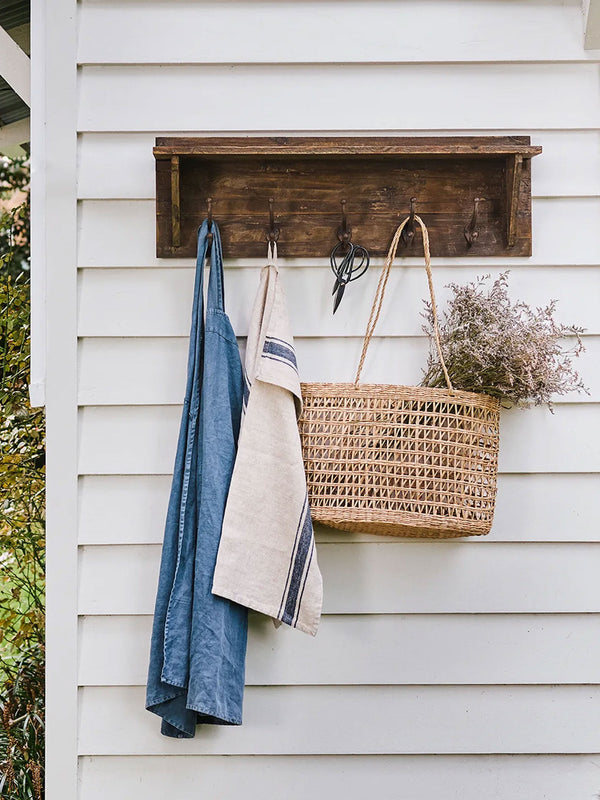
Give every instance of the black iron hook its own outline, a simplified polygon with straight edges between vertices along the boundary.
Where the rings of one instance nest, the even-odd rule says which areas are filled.
[[[478,197],[474,199],[474,206],[472,216],[470,221],[464,229],[465,238],[467,242],[467,246],[470,247],[479,239],[478,220],[478,209],[479,203],[484,201],[486,199]]]
[[[269,204],[269,227],[266,231],[266,235],[267,241],[272,242],[277,242],[279,238],[280,232],[279,226],[275,225],[274,216],[274,198],[269,198],[268,202]]]
[[[409,219],[402,231],[401,236],[403,243],[407,246],[411,244],[414,239],[415,233],[415,209],[416,197],[412,197],[410,200],[410,206]]]
[[[341,224],[337,231],[337,236],[340,243],[348,244],[352,238],[352,227],[347,223],[346,208],[346,199],[341,199],[342,219]]]

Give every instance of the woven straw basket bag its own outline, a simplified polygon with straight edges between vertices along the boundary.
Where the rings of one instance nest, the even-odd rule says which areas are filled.
[[[365,533],[415,537],[443,538],[487,534],[492,526],[496,489],[499,430],[499,401],[487,395],[453,390],[442,354],[430,263],[428,232],[421,219],[415,216],[422,230],[425,261],[433,314],[435,341],[448,389],[358,383],[368,348],[380,314],[386,286],[401,234],[408,218],[397,228],[378,283],[354,383],[302,383],[304,406],[299,425],[313,520],[334,528]]]

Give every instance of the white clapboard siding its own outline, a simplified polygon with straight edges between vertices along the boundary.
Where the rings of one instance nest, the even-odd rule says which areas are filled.
[[[468,266],[470,278],[497,269],[522,266],[558,266],[571,268],[577,265],[597,265],[600,261],[600,231],[597,223],[600,213],[600,198],[596,197],[539,199],[533,201],[532,221],[533,257],[477,257],[475,248],[468,258],[433,258],[433,266],[451,267],[454,271]],[[193,260],[179,258],[157,259],[155,234],[156,212],[154,200],[86,200],[80,202],[79,217],[80,230],[78,260],[79,267],[167,267],[170,271],[179,266],[191,266]],[[282,263],[297,266],[313,265],[330,266],[325,252],[322,259],[281,261]],[[226,266],[256,266],[262,259],[238,259],[227,261]],[[397,262],[423,268],[422,255],[405,259],[400,254]],[[282,230],[280,241],[281,252],[285,254],[285,219],[278,219]],[[557,235],[557,231],[566,229],[573,225],[573,235]],[[382,258],[373,261],[373,266],[383,264]],[[215,216],[218,221],[217,203],[215,199]],[[336,240],[332,229],[332,242]],[[470,209],[464,219],[469,219]],[[543,277],[537,278],[543,285]],[[390,230],[390,241],[394,233]]]
[[[80,276],[78,335],[82,337],[189,337],[194,275],[194,269],[164,268],[156,269],[82,269]],[[332,276],[329,266],[281,268],[282,281],[289,296],[295,299],[289,303],[290,324],[295,337],[363,337],[380,271],[375,266],[364,275],[360,288],[351,284],[337,313],[333,316],[331,298]],[[509,293],[537,308],[556,298],[558,304],[555,316],[561,322],[580,325],[591,335],[600,333],[600,270],[574,266],[566,273],[562,269],[519,266],[510,270]],[[406,268],[399,262],[391,274],[376,331],[378,336],[422,336],[424,299],[429,296],[425,269]],[[237,336],[246,336],[260,270],[255,269],[225,270],[226,309]],[[433,267],[438,305],[442,309],[451,293],[446,284],[453,282],[464,284],[478,277],[471,268],[458,266],[452,267]],[[503,270],[489,266],[487,274],[495,277]]]
[[[65,299],[65,319],[77,314],[78,386],[65,403],[78,406],[78,549],[77,643],[64,667],[79,687],[77,723],[63,687],[54,682],[54,729],[79,740],[78,800],[158,800],[205,796],[219,800],[324,798],[408,800],[589,800],[600,792],[600,581],[600,436],[600,50],[584,50],[582,0],[319,0],[205,0],[78,0],[76,57],[62,67],[78,78],[70,123],[77,140],[77,264],[79,268],[77,310]],[[591,394],[559,397],[553,416],[544,408],[502,414],[499,487],[493,531],[489,536],[435,542],[367,536],[316,527],[318,557],[324,579],[324,614],[315,639],[251,613],[243,727],[200,726],[194,740],[162,738],[159,719],[144,710],[144,688],[163,532],[184,386],[194,260],[155,258],[155,162],[151,151],[157,135],[528,135],[544,152],[532,161],[532,258],[478,258],[476,244],[467,257],[434,259],[434,280],[441,307],[449,295],[444,285],[511,268],[511,295],[539,307],[556,298],[560,322],[584,326],[587,351],[576,364]],[[338,314],[331,316],[331,275],[326,251],[320,259],[281,259],[303,380],[351,380],[382,261],[376,258],[368,275],[348,290]],[[398,260],[366,366],[365,381],[417,382],[427,349],[420,313],[428,290],[421,257]],[[242,347],[262,259],[226,260],[226,307]],[[54,775],[47,800],[63,800],[63,788]],[[281,251],[285,254],[286,220],[281,217]],[[66,774],[64,800],[75,800]]]
[[[472,546],[467,542],[449,542],[441,546],[436,542],[413,541],[404,543],[320,543],[317,549],[324,585],[323,611],[328,614],[425,613],[552,613],[600,612],[600,582],[598,576],[600,545],[591,543],[547,544],[497,543],[492,546]],[[160,555],[159,545],[85,546],[80,550],[79,614],[153,614]]]
[[[91,406],[80,409],[79,474],[169,474],[173,466],[181,413],[178,406]],[[592,404],[564,404],[556,407],[553,415],[544,407],[511,410],[501,413],[499,468],[501,472],[521,473],[536,472],[600,472],[600,438],[596,434],[599,420],[598,407]]]
[[[600,541],[600,515],[597,499],[600,495],[600,474],[557,474],[530,474],[500,475],[493,528],[488,536],[471,538],[468,542],[484,544],[502,541]],[[79,544],[160,544],[163,539],[164,524],[171,480],[170,476],[133,475],[127,476],[82,476],[79,480]],[[393,542],[398,540],[332,530],[317,525],[316,532],[318,542],[381,541]]]
[[[309,798],[343,798],[353,800],[376,797],[380,800],[430,800],[441,797],[450,800],[572,800],[576,798],[591,800],[600,785],[600,758],[594,755],[400,756],[262,756],[235,756],[226,758],[201,756],[171,756],[166,769],[163,756],[121,756],[85,757],[80,758],[81,800],[132,800],[141,796],[146,800],[163,800],[167,798],[213,797],[222,800],[237,800],[241,797],[282,798],[286,800],[305,800]]]
[[[87,133],[80,136],[79,145],[78,198],[83,199],[153,199],[155,195],[155,161],[152,151],[155,141],[155,133]],[[543,156],[532,159],[532,197],[576,197],[600,195],[600,134],[597,130],[577,131],[527,131],[533,143],[543,146]],[[438,135],[479,135],[480,131],[440,131]],[[520,131],[485,131],[486,135],[518,135]],[[419,135],[419,132],[405,131],[401,135]],[[393,135],[394,131],[386,131],[385,135]]]
[[[459,684],[583,684],[597,682],[600,657],[600,614],[566,615],[364,615],[353,616],[331,615],[322,617],[317,637],[302,635],[286,626],[276,631],[269,617],[251,613],[246,671],[246,685],[359,685],[363,684],[416,685]],[[152,620],[150,616],[93,616],[80,619],[79,685],[146,685]]]
[[[244,131],[267,125],[269,130],[431,130],[439,128],[513,128],[532,129],[597,128],[600,124],[600,75],[595,63],[514,63],[502,64],[437,64],[395,65],[379,64],[277,65],[184,65],[83,66],[79,74],[78,131],[143,131],[166,130]],[[357,109],[356,99],[372,97],[376,85],[378,101]],[[266,114],[257,114],[257,109],[265,109],[266,98],[272,98]],[[420,102],[405,102],[408,93]],[[412,30],[416,40],[426,35]]]
[[[98,338],[81,338],[79,345],[79,367],[78,404],[86,405],[172,405],[181,403],[185,388],[188,342],[186,338]],[[364,379],[374,382],[417,384],[421,381],[429,347],[427,338],[423,337],[404,337],[372,338]],[[345,338],[295,338],[295,350],[303,381],[348,381],[353,379],[359,359],[363,341],[361,337]],[[590,393],[575,392],[554,397],[555,403],[572,402],[596,403],[600,401],[600,336],[585,336],[585,352],[574,362]],[[566,349],[571,349],[575,343],[571,341],[565,344]]]
[[[80,754],[225,754],[446,753],[594,753],[598,748],[598,718],[600,714],[600,687],[576,686],[455,687],[313,686],[309,687],[249,687],[244,694],[244,724],[240,727],[200,726],[195,739],[167,739],[159,734],[159,721],[144,709],[143,687],[87,687],[80,690]]]
[[[392,3],[380,0],[352,4],[339,0],[315,3],[239,2],[204,2],[200,4],[172,0],[116,3],[110,0],[85,0],[81,7],[78,55],[79,64],[231,63],[372,62],[423,62],[548,60],[552,61],[598,59],[598,53],[582,49],[582,13],[579,0],[514,3],[507,15],[504,0],[492,0],[475,4],[466,0]],[[282,35],[293,30],[293,36]]]

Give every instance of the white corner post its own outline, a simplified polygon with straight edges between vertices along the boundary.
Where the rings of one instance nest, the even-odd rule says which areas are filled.
[[[45,326],[46,381],[45,385],[47,466],[46,501],[47,575],[46,588],[46,800],[77,800],[77,410],[77,254],[76,150],[77,146],[77,0],[31,0],[31,19],[33,79],[32,140],[32,302],[36,309],[34,317],[34,360],[45,355],[39,351]]]

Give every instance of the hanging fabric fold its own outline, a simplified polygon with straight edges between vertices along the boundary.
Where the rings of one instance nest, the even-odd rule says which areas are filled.
[[[313,635],[317,632],[322,604],[322,581],[317,560],[297,419],[302,409],[302,400],[293,339],[290,332],[286,299],[276,266],[276,244],[270,243],[268,262],[263,269],[250,323],[245,362],[244,408],[237,456],[228,498],[213,583],[213,592]]]
[[[165,531],[154,618],[145,708],[162,717],[161,731],[164,735],[180,738],[194,736],[196,723],[241,724],[247,632],[247,609],[210,592],[226,500],[234,462],[242,409],[243,379],[238,345],[224,306],[222,251],[218,225],[213,221],[209,279],[205,314],[203,293],[204,267],[208,245],[208,222],[204,221],[199,230],[186,390]]]

